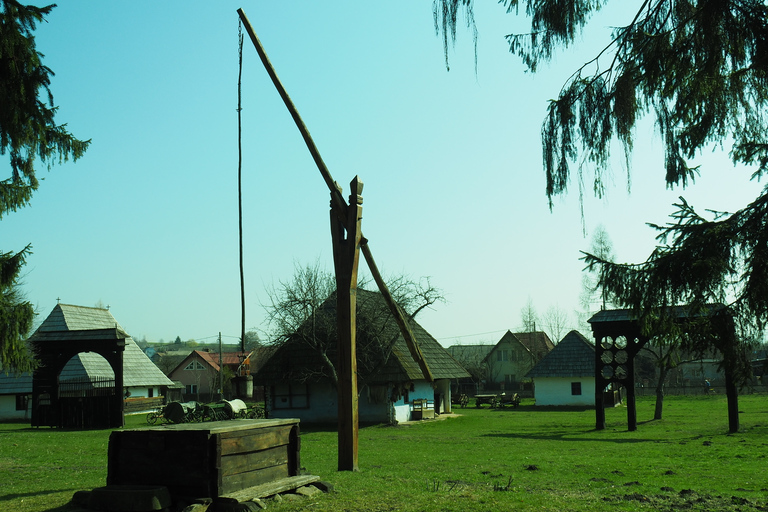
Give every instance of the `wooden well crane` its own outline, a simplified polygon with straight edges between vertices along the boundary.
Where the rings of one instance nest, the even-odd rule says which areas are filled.
[[[349,202],[345,201],[341,187],[334,181],[301,117],[277,75],[263,47],[243,10],[238,8],[238,14],[266,70],[301,134],[330,192],[331,198],[330,213],[334,263],[337,288],[338,376],[338,471],[358,471],[358,406],[356,340],[356,302],[359,253],[362,252],[372,276],[389,307],[398,325],[413,358],[418,364],[425,379],[431,383],[435,380],[411,331],[404,313],[391,295],[377,267],[368,242],[361,232],[363,182],[356,176],[350,183]]]

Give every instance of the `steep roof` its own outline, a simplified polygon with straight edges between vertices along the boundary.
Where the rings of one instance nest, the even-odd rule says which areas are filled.
[[[551,351],[554,346],[546,333],[539,331],[532,332],[514,333],[508,330],[501,338],[497,344],[493,346],[491,352],[498,346],[503,343],[516,344],[520,345],[532,355],[534,361],[538,361]],[[491,357],[490,351],[485,358]]]
[[[36,332],[67,331],[75,331],[116,328],[125,331],[112,315],[108,309],[62,304],[57,304],[49,315],[38,328]]]
[[[520,342],[524,346],[532,353],[537,360],[539,360],[551,351],[554,347],[553,343],[545,332],[541,331],[536,331],[532,332],[528,332],[514,333],[514,335]]]
[[[357,340],[358,374],[361,383],[378,384],[423,380],[423,375],[418,364],[411,356],[406,344],[381,293],[357,289]],[[308,347],[297,334],[280,346],[254,377],[254,382],[264,384],[294,380],[323,380],[328,377],[322,357],[319,352]],[[426,330],[412,319],[409,325],[435,380],[468,377],[468,373]],[[336,298],[334,292],[311,318],[304,322],[302,329],[323,323],[335,326]],[[330,337],[327,354],[329,360],[335,363],[337,358],[335,328],[331,335],[326,332],[317,336]]]
[[[186,357],[182,358],[168,374],[171,375],[180,368],[186,367],[192,360],[200,360],[208,364],[214,371],[218,372],[220,368],[218,362],[218,353],[214,353],[201,350],[195,350],[190,352]]]
[[[559,377],[595,377],[595,349],[579,331],[572,330],[545,356],[527,373],[525,377],[534,378]]]
[[[481,362],[493,349],[496,345],[488,344],[480,344],[476,345],[453,345],[447,348],[448,353],[458,361],[468,361]]]
[[[107,329],[116,329],[124,333],[124,331],[108,309],[62,304],[57,304],[49,315],[32,336],[58,337],[63,343],[67,341],[67,332],[100,331]],[[169,386],[173,383],[163,373],[128,335],[125,340],[125,349],[123,355],[124,387],[148,386]],[[114,373],[105,359],[96,353],[84,352],[75,356],[65,365],[60,375],[60,381],[97,377],[114,377]]]

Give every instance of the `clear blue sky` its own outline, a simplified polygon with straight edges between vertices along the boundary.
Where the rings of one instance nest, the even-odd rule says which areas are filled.
[[[31,242],[34,252],[25,268],[24,289],[43,319],[56,304],[109,305],[114,316],[134,338],[202,340],[221,332],[229,342],[239,335],[240,303],[237,228],[237,7],[243,7],[336,180],[345,187],[356,174],[365,182],[363,230],[383,273],[429,276],[450,301],[420,315],[419,322],[446,346],[455,343],[496,342],[507,329],[516,330],[529,297],[540,314],[555,304],[569,313],[575,328],[582,269],[579,252],[590,247],[590,234],[602,223],[611,237],[619,261],[644,261],[656,243],[646,222],[664,223],[681,193],[698,209],[733,210],[755,198],[762,185],[749,182],[749,170],[735,169],[721,150],[702,157],[702,177],[688,190],[665,190],[662,149],[650,123],[639,130],[628,195],[627,175],[617,150],[613,184],[606,200],[585,194],[583,226],[576,181],[550,214],[545,195],[539,135],[547,100],[556,96],[563,82],[610,34],[610,26],[628,23],[634,2],[617,2],[589,27],[589,38],[563,53],[537,75],[527,74],[507,49],[504,34],[527,29],[524,22],[497,5],[475,4],[479,32],[477,74],[470,33],[461,29],[446,71],[441,41],[434,33],[431,2],[394,1],[374,3],[348,0],[335,2],[168,1],[62,2],[37,31],[37,46],[56,75],[51,85],[59,117],[77,137],[93,139],[85,158],[39,173],[44,179],[31,205],[2,219],[2,251],[18,250]],[[327,190],[293,123],[246,37],[243,81],[245,262],[248,328],[264,329],[265,287],[292,276],[294,265],[318,262],[332,271]]]

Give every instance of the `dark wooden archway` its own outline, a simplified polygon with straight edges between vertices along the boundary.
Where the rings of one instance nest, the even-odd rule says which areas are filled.
[[[33,405],[31,422],[32,426],[51,426],[60,427],[66,425],[62,413],[62,401],[60,397],[59,374],[70,359],[79,353],[92,352],[99,354],[108,362],[115,375],[113,392],[102,398],[102,406],[98,407],[98,415],[79,427],[92,427],[115,428],[124,426],[123,407],[123,355],[128,334],[117,328],[110,329],[36,332],[30,339],[40,364],[33,374]]]
[[[630,308],[616,310],[602,310],[589,319],[595,341],[595,409],[597,430],[606,429],[604,391],[613,383],[626,389],[626,398],[628,430],[633,431],[637,429],[637,417],[635,397],[635,358],[644,345],[655,336],[665,334],[661,332],[644,333],[638,316]],[[734,329],[732,318],[727,307],[719,304],[709,306],[702,312],[692,313],[690,308],[683,306],[671,308],[665,313],[683,328],[684,332],[693,321],[706,316],[714,338],[722,338],[735,339],[735,336],[728,336]],[[730,352],[723,344],[728,342],[724,340],[720,343],[714,341],[712,345],[723,353],[728,403],[729,431],[735,432],[739,429],[738,406],[738,391],[733,380],[733,363],[728,356]]]

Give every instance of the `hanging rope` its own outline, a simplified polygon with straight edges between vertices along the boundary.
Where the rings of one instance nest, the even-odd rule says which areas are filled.
[[[238,97],[237,109],[238,127],[238,212],[239,234],[239,256],[240,276],[241,298],[241,338],[240,336],[241,353],[245,354],[245,316],[246,312],[245,299],[244,269],[243,256],[243,224],[242,201],[242,118],[241,114],[242,108],[241,102],[242,102],[241,90],[243,61],[243,42],[242,21],[238,20],[238,47],[239,63],[237,93]]]

